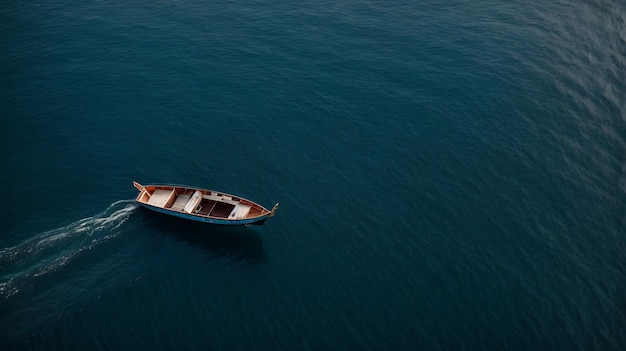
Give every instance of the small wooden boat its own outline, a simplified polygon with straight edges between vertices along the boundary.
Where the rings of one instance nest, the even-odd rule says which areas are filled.
[[[278,207],[278,203],[270,210],[252,201],[225,193],[185,186],[173,185],[151,185],[145,186],[133,181],[133,185],[140,191],[135,201],[151,210],[186,219],[208,223],[223,225],[246,225],[253,224],[258,225],[263,224],[266,219],[273,216]]]

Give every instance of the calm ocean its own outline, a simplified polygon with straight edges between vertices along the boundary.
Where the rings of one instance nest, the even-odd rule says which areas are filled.
[[[0,221],[0,350],[626,350],[626,6],[622,0],[445,0],[231,1],[7,0],[0,3],[0,146],[2,150]],[[135,205],[132,182],[188,184],[244,196],[269,207],[280,200],[278,214],[261,226],[230,228],[200,225],[159,215]]]

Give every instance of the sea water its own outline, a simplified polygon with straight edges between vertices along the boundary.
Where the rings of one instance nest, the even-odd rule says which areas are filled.
[[[625,148],[626,144],[626,6],[618,0],[528,1],[295,1],[291,0],[225,1],[8,1],[0,4],[0,145],[3,149],[0,254],[0,347],[4,350],[143,349],[266,350],[622,350],[626,348]],[[142,183],[179,183],[228,192],[269,206],[281,202],[277,215],[260,227],[222,228],[166,217],[136,206],[133,179]]]

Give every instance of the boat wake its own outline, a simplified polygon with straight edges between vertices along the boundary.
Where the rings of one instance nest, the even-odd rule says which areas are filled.
[[[37,234],[29,239],[14,246],[0,249],[0,298],[5,299],[10,297],[31,286],[33,278],[41,277],[55,271],[64,266],[82,253],[93,248],[99,244],[115,237],[121,233],[118,228],[129,219],[130,213],[139,207],[131,200],[122,200],[113,203],[100,213],[90,217],[79,220],[62,227]]]

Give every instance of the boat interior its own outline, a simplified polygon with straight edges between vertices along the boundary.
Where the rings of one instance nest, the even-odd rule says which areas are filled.
[[[207,217],[231,219],[238,219],[253,218],[265,214],[266,210],[260,206],[246,200],[222,193],[203,190],[192,189],[180,187],[145,187],[137,197],[137,201],[157,207],[179,212],[197,215],[203,217]]]

